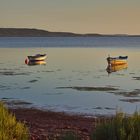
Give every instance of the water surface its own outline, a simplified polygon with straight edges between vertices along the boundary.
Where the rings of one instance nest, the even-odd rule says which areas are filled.
[[[29,44],[23,39],[21,44],[28,45],[25,47],[17,47],[19,40],[15,41],[10,49],[10,38],[6,47],[6,42],[0,43],[0,99],[8,101],[21,101],[27,104],[31,102],[32,106],[59,111],[63,111],[71,113],[103,114],[110,114],[115,113],[117,108],[122,110],[128,113],[133,113],[136,109],[140,110],[140,66],[138,61],[140,60],[140,50],[138,47],[138,38],[137,41],[137,47],[133,48],[127,41],[129,47],[125,47],[120,44],[119,47],[85,47],[66,47],[51,47],[47,46],[41,48],[38,41],[38,46],[33,47],[27,47]],[[124,55],[128,55],[128,66],[115,72],[108,73],[106,69],[107,65],[106,58],[109,54],[113,56]],[[37,53],[47,53],[48,56],[46,60],[46,64],[40,65],[27,65],[24,63],[26,56],[31,55]],[[5,47],[1,45],[5,43]],[[58,46],[62,44],[58,44]]]

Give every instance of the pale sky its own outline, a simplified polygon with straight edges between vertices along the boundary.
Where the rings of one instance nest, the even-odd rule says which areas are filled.
[[[91,33],[114,34],[140,34],[140,0],[0,0],[0,27],[7,27],[30,28],[34,28],[43,29],[51,31],[62,31],[66,32],[85,33]]]

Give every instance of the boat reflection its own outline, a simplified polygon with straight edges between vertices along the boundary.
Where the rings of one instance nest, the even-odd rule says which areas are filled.
[[[25,65],[26,64],[30,66],[41,65],[46,65],[46,62],[43,60],[39,61],[25,61]]]
[[[127,69],[128,65],[126,62],[125,64],[117,65],[108,65],[106,71],[109,73],[115,72],[125,69]]]

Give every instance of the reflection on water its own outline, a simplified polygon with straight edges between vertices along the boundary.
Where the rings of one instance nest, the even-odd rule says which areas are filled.
[[[139,79],[140,75],[140,67],[139,63],[134,63],[138,60],[140,60],[140,51],[134,50],[133,51],[126,48],[125,50],[120,49],[102,48],[42,48],[40,51],[40,48],[11,48],[0,48],[0,100],[5,98],[13,100],[12,103],[17,104],[17,101],[21,101],[29,103],[33,106],[42,108],[47,109],[52,109],[56,111],[63,111],[75,113],[102,114],[115,113],[117,107],[128,113],[133,113],[135,110],[140,108],[140,83]],[[112,67],[107,67],[108,73],[115,72],[109,76],[106,71],[106,57],[108,53],[113,54],[111,55],[116,56],[120,55],[120,53],[129,55],[129,68],[127,65],[120,65]],[[47,59],[47,66],[45,61],[30,62],[26,64],[24,63],[25,57],[31,54],[35,54],[39,52],[42,53],[47,52],[49,59]],[[128,68],[125,72],[121,69],[125,69]],[[5,57],[6,54],[9,57]]]
[[[46,61],[43,60],[39,61],[26,61],[25,59],[25,64],[29,65],[29,66],[42,65],[46,65]]]
[[[125,64],[117,65],[108,65],[106,70],[107,70],[108,73],[116,72],[121,70],[126,69],[128,68],[128,64],[126,62]]]

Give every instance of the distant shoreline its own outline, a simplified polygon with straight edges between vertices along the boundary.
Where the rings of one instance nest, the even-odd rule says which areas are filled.
[[[101,34],[93,33],[81,34],[69,32],[52,32],[44,30],[38,29],[22,28],[0,28],[0,37],[140,37],[140,35],[135,35],[119,34]]]

